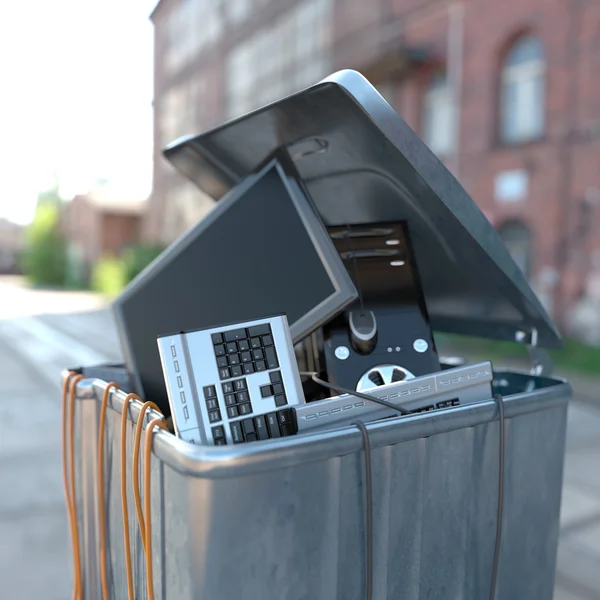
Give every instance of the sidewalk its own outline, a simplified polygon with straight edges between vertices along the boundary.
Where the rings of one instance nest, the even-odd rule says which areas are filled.
[[[81,314],[32,317],[0,322],[0,489],[10,491],[0,495],[0,577],[3,600],[27,600],[35,598],[62,600],[69,597],[72,577],[69,539],[62,489],[60,399],[59,371],[67,366],[119,359],[119,349],[114,324],[107,310]],[[570,407],[561,524],[561,533],[555,600],[600,600],[600,401],[599,397],[600,381],[574,376],[572,381],[576,396]]]

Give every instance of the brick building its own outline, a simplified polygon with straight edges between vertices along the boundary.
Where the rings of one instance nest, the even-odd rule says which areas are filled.
[[[99,188],[86,194],[75,196],[69,203],[65,204],[61,217],[61,226],[68,243],[68,254],[69,266],[73,279],[86,282],[95,263],[103,256],[117,256],[127,247],[139,242],[143,211],[145,203],[139,200],[118,197]]]
[[[362,71],[457,176],[498,230],[544,302],[563,326],[579,322],[576,314],[600,314],[600,178],[600,12],[598,0],[459,0],[374,0],[365,3],[354,0],[160,0],[151,17],[155,27],[154,182],[144,235],[167,243],[192,224],[211,206],[211,200],[183,181],[161,158],[160,149],[182,134],[197,133],[313,83],[337,69],[352,68]]]
[[[0,218],[0,274],[15,274],[20,272],[19,263],[19,257],[25,246],[25,228],[21,225],[12,222],[4,218]]]

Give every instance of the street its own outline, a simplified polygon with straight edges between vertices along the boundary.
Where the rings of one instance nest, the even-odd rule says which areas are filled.
[[[47,600],[63,600],[70,595],[72,577],[69,538],[62,485],[61,450],[60,371],[66,367],[119,360],[120,354],[114,323],[102,300],[90,293],[37,291],[28,289],[18,278],[0,278],[0,491],[0,596],[4,600],[43,598]],[[600,407],[599,380],[574,376],[575,397],[570,406],[558,567],[555,600],[598,600],[600,596]]]

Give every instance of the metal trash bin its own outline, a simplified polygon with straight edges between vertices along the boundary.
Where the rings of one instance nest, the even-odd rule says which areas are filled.
[[[218,201],[264,161],[282,151],[291,161],[324,224],[329,228],[407,223],[432,330],[516,342],[544,348],[559,345],[559,337],[548,315],[491,226],[462,187],[393,110],[358,73],[345,71],[301,92],[202,135],[180,141],[164,151],[176,168]],[[365,597],[364,459],[362,434],[354,426],[237,446],[205,447],[191,445],[162,430],[153,434],[151,499],[154,588],[156,597],[165,600],[357,600]],[[498,508],[499,448],[498,405],[492,400],[375,422],[368,425],[372,447],[374,519],[374,598],[438,599],[486,597],[491,583]],[[571,391],[568,382],[545,375],[545,364],[534,357],[536,375],[511,371],[495,371],[495,391],[504,397],[506,424],[504,511],[496,600],[549,600],[553,594],[564,454],[567,404]],[[86,600],[99,598],[97,452],[100,403],[109,373],[77,383],[76,414],[79,512]],[[115,599],[127,597],[120,492],[120,422],[124,393],[110,393],[106,421],[105,470],[109,579]],[[138,286],[115,310],[122,334],[125,360],[136,392],[160,404],[161,399],[144,393],[134,356],[136,348],[148,353],[157,335],[155,319],[148,318],[147,289]],[[144,559],[130,488],[129,519],[137,598],[145,594]],[[127,449],[130,458],[140,404],[130,403]],[[180,284],[161,287],[163,305],[180,299]],[[155,368],[146,369],[157,380],[160,362],[154,355]],[[331,351],[336,331],[321,345]],[[395,288],[388,298],[391,304],[398,299]],[[384,354],[403,350],[394,344]]]
[[[152,536],[155,598],[159,599],[359,600],[364,597],[364,515],[362,439],[356,427],[232,447],[200,447],[187,444],[164,430],[154,434],[152,465]],[[496,526],[498,467],[498,413],[495,401],[486,402],[368,424],[373,450],[375,599],[399,598],[416,599],[472,598],[489,588]],[[558,537],[567,405],[571,390],[567,381],[512,371],[495,372],[505,400],[506,446],[504,513],[497,599],[552,599]],[[86,600],[100,598],[97,544],[97,442],[100,403],[106,383],[86,378],[76,385],[77,489]],[[113,598],[126,598],[122,520],[120,498],[120,416],[124,394],[118,390],[110,394],[106,425],[106,500],[109,577]],[[131,489],[128,492],[136,598],[145,595],[144,562]],[[132,402],[127,446],[131,454],[140,403]]]

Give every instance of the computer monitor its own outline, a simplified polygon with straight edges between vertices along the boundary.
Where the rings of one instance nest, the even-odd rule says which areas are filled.
[[[128,286],[114,304],[126,364],[136,391],[145,399],[155,401],[164,411],[168,411],[167,395],[156,341],[158,336],[260,318],[284,312],[287,316],[293,341],[299,341],[338,314],[358,297],[357,291],[319,216],[288,165],[274,158],[257,172],[244,179],[195,226],[170,247]]]

